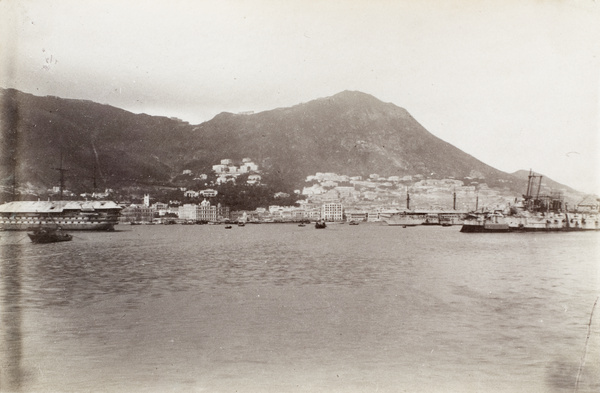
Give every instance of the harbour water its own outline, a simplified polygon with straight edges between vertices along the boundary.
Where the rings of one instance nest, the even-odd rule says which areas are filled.
[[[0,322],[1,391],[30,392],[528,392],[600,392],[600,305],[593,307],[600,293],[600,234],[592,233],[461,234],[458,227],[392,227],[375,224],[348,225],[334,224],[323,230],[289,224],[265,224],[225,229],[221,226],[118,226],[116,232],[75,232],[73,241],[44,245],[32,244],[23,232],[0,232]]]

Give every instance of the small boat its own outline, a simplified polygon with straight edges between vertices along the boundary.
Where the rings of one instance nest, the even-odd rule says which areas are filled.
[[[359,225],[359,222],[357,221],[351,221],[350,220],[349,225]]]
[[[230,229],[233,227],[231,225],[227,225],[226,224],[225,229]]]
[[[323,229],[327,227],[327,226],[324,220],[320,220],[315,223],[315,228],[318,229]]]
[[[240,222],[236,225],[239,227],[244,227],[245,225],[245,223],[244,222]]]
[[[36,228],[33,233],[28,233],[29,237],[33,243],[51,243],[67,241],[72,241],[72,235],[65,233],[59,228],[55,229],[45,228]]]
[[[303,223],[297,225],[300,227],[304,227],[307,226]]]

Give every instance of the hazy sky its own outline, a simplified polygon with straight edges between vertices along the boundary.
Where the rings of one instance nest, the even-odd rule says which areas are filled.
[[[586,0],[436,0],[255,1],[39,0],[1,0],[0,5],[0,85],[34,94],[93,100],[135,112],[178,117],[191,123],[205,122],[221,112],[260,111],[290,106],[347,90],[359,90],[406,109],[430,132],[490,165],[507,172],[529,168],[580,190],[600,194],[600,99],[600,1]]]

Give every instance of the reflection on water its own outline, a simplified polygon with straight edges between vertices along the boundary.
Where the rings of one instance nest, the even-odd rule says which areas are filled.
[[[573,392],[584,349],[591,306],[599,291],[598,234],[460,234],[457,228],[404,228],[373,225],[332,225],[324,231],[288,225],[251,225],[226,231],[220,226],[139,226],[112,233],[77,233],[72,242],[38,245],[19,241],[20,234],[2,233],[2,297],[3,345],[10,348],[8,360],[2,363],[2,388],[35,392],[69,392],[92,391],[119,392],[205,391],[216,392],[387,392],[410,391],[443,392]],[[600,391],[600,335],[598,319],[593,317],[590,343],[578,393]]]
[[[8,245],[2,248],[0,255],[3,261],[0,270],[1,283],[0,290],[0,316],[2,323],[0,331],[0,357],[1,361],[0,374],[0,391],[15,392],[20,391],[23,375],[21,362],[22,358],[22,329],[21,302],[21,270],[20,265],[21,249],[20,245]]]

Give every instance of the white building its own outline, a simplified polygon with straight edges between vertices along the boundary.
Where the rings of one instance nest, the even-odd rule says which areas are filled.
[[[199,194],[197,191],[190,190],[188,190],[184,192],[184,195],[185,197],[196,198],[200,195]]]
[[[343,206],[341,203],[333,202],[331,203],[326,203],[322,205],[321,212],[321,218],[327,221],[343,221]]]
[[[215,197],[218,195],[218,191],[211,189],[207,189],[199,192],[199,194],[206,198],[211,197]]]
[[[229,218],[229,209],[218,204],[216,206],[212,206],[209,201],[205,199],[200,205],[194,204],[186,204],[179,207],[178,214],[180,219],[192,221],[208,221],[213,222]]]
[[[248,178],[247,183],[250,184],[255,184],[260,182],[261,180],[261,176],[256,174],[251,174],[253,175],[249,175]]]
[[[258,165],[250,161],[248,162],[243,162],[239,169],[240,173],[258,172]]]
[[[214,165],[212,166],[212,170],[217,173],[227,173],[229,169],[228,165],[225,165],[221,164],[219,165]]]
[[[305,195],[310,196],[323,194],[325,191],[320,185],[316,184],[315,184],[310,187],[304,187],[302,191],[302,195]]]

